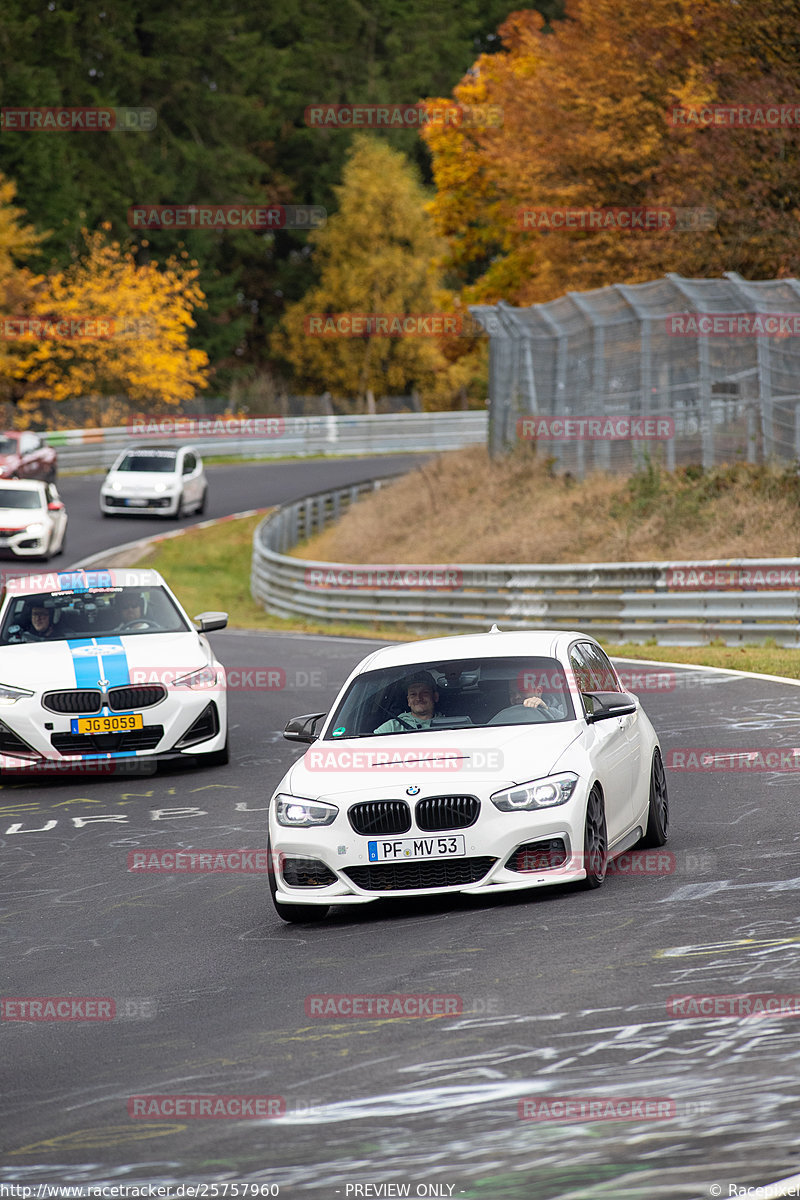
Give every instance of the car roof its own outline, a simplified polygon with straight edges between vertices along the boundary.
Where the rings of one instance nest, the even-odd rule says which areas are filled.
[[[122,453],[126,454],[131,453],[145,453],[155,451],[165,452],[166,451],[177,454],[182,450],[191,449],[194,453],[194,447],[182,444],[177,446],[173,444],[163,443],[152,443],[150,444],[138,444],[127,448]]]
[[[417,642],[393,644],[374,652],[359,667],[359,672],[381,668],[466,658],[509,657],[560,657],[570,642],[576,639],[595,641],[593,637],[579,631],[548,630],[497,631],[422,640]]]
[[[47,592],[81,592],[99,588],[165,586],[165,581],[158,571],[146,568],[120,568],[61,571],[44,571],[38,574],[14,577],[6,582],[6,590],[18,595],[24,595]]]
[[[0,486],[22,491],[39,490],[44,488],[46,482],[39,480],[22,480],[0,479]]]

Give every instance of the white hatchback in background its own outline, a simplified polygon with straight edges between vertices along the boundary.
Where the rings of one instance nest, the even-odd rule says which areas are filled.
[[[148,512],[175,519],[190,513],[202,514],[205,510],[208,485],[201,458],[192,446],[146,445],[129,448],[121,453],[110,469],[101,487],[100,508],[104,516],[123,515]]]
[[[18,557],[46,559],[61,553],[64,547],[68,519],[65,507],[54,484],[35,480],[0,480],[0,552],[9,552]]]

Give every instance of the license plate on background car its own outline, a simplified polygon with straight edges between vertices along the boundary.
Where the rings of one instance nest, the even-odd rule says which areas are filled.
[[[125,502],[127,506],[146,507],[150,501],[144,498],[128,498]]]
[[[439,836],[399,839],[391,839],[369,840],[368,845],[369,861],[395,861],[456,856],[462,856],[466,854],[464,835]]]
[[[136,713],[74,718],[70,722],[71,734],[94,734],[123,732],[143,728],[143,715]]]

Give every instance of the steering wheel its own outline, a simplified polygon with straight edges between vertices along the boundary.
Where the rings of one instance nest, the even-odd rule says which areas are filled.
[[[157,623],[146,618],[140,618],[135,620],[124,623],[120,628],[121,632],[133,631],[156,630],[160,628]]]

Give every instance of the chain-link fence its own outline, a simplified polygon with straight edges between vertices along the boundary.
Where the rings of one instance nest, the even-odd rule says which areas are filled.
[[[636,285],[615,285],[520,309],[507,305],[473,306],[471,310],[490,337],[490,450],[495,456],[521,439],[532,439],[556,458],[560,467],[582,475],[588,469],[632,470],[649,454],[670,469],[683,464],[775,460],[785,462],[800,458],[800,283],[794,279],[748,282],[732,271],[721,279],[695,280],[672,274],[663,279]]]

